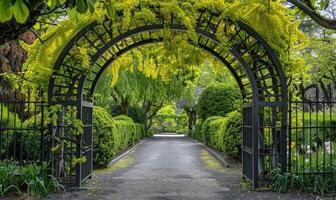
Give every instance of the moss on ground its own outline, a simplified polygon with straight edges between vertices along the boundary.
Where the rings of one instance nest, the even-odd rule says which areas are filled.
[[[200,156],[202,161],[205,165],[205,167],[211,170],[212,170],[223,173],[241,173],[241,169],[236,167],[225,167],[214,157],[205,149],[202,149],[200,153]]]
[[[128,167],[134,163],[134,159],[129,155],[128,155],[123,158],[119,160],[113,164],[109,166],[106,168],[98,169],[94,170],[94,173],[99,174],[103,173],[107,173],[114,172],[115,170],[127,168]]]

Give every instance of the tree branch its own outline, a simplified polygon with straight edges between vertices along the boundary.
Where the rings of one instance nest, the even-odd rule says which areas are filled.
[[[298,8],[312,18],[316,23],[325,28],[330,29],[336,30],[336,20],[329,19],[317,13],[315,10],[305,3],[299,0],[286,0],[296,6]]]

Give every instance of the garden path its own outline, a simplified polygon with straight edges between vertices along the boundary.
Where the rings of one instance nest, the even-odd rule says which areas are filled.
[[[311,196],[292,193],[283,195],[278,194],[264,190],[253,191],[244,186],[242,182],[241,169],[238,167],[233,167],[225,168],[198,143],[186,137],[177,137],[171,136],[163,136],[147,139],[128,154],[105,170],[99,170],[95,172],[92,178],[83,186],[88,189],[74,191],[66,193],[57,194],[48,199],[57,200],[65,199],[72,200],[146,200],[205,200],[242,199],[246,200],[269,199],[315,199]]]

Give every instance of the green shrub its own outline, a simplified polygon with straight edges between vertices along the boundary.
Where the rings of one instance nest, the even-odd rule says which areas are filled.
[[[215,116],[207,118],[202,124],[196,126],[196,130],[192,133],[192,137],[197,140],[204,143],[209,146],[225,153],[229,155],[234,158],[240,158],[241,154],[242,136],[242,115],[238,112],[235,111],[228,114],[227,117],[223,117]]]
[[[233,86],[231,85],[223,84],[219,84],[217,85],[211,86],[207,88],[201,93],[197,106],[197,113],[203,122],[204,121],[209,117],[214,116],[226,116],[226,114],[236,109],[240,104],[241,99],[241,95],[239,90],[238,87]]]
[[[50,174],[49,166],[44,164],[42,166],[38,166],[34,164],[30,164],[26,166],[19,166],[15,163],[8,161],[2,161],[0,164],[0,196],[4,196],[6,194],[11,191],[15,191],[19,193],[19,194],[24,193],[28,193],[28,195],[36,197],[40,196],[45,197],[49,195],[50,193],[55,192],[61,189],[64,189],[62,185],[60,185],[58,179],[54,177]]]
[[[216,148],[217,150],[221,139],[220,137],[219,139],[217,135],[220,129],[220,127],[221,121],[225,118],[217,116],[213,116],[208,118],[207,118],[202,125],[202,127],[200,133],[199,140],[207,145]]]
[[[103,108],[99,107],[94,107],[94,111],[93,112],[94,116],[93,125],[93,150],[94,148],[93,159],[94,165],[100,167],[105,167],[113,158],[117,151],[115,148],[117,142],[118,144],[118,140],[116,140],[113,133],[114,125],[112,118],[108,112]]]
[[[43,116],[39,113],[28,118],[23,121],[17,114],[10,112],[6,106],[0,104],[0,115],[2,115],[2,118],[0,122],[0,127],[4,128],[5,127],[8,129],[2,132],[2,149],[0,150],[3,155],[9,154],[11,156],[18,158],[22,155],[22,159],[27,160],[39,160],[41,152],[41,130],[41,116]],[[16,149],[16,151],[13,150]]]
[[[315,113],[309,113],[305,112],[303,116],[300,112],[300,114],[292,120],[292,127],[297,126],[301,128],[297,130],[292,130],[292,139],[296,141],[298,146],[302,144],[309,144],[311,140],[313,143],[317,143],[319,145],[323,144],[323,142],[328,141],[336,141],[336,115],[328,113],[323,114],[322,112]],[[304,141],[303,140],[303,127],[318,127],[320,128],[305,128]]]
[[[201,141],[200,135],[202,134],[200,133],[202,128],[202,124],[201,123],[197,123],[195,127],[195,130],[190,133],[189,132],[189,136],[199,141]]]
[[[186,126],[185,128],[181,128],[176,131],[177,134],[186,135],[188,135],[189,131],[189,130]]]
[[[145,136],[143,125],[135,123],[133,121],[130,117],[122,115],[113,117],[103,108],[99,107],[95,107],[94,110],[93,133],[93,144],[94,150],[93,161],[95,167],[106,167],[119,152],[124,150],[133,145]]]
[[[223,134],[223,140],[222,151],[235,158],[240,158],[241,156],[242,136],[242,116],[240,112],[230,112],[226,118],[222,127],[221,133]]]

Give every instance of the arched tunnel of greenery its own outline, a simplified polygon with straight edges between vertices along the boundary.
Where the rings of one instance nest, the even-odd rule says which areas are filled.
[[[251,182],[254,188],[265,181],[276,191],[286,191],[292,187],[305,192],[335,192],[336,177],[324,174],[335,174],[335,110],[335,33],[317,26],[309,20],[302,22],[308,16],[301,16],[302,10],[312,17],[311,8],[319,13],[312,16],[313,20],[327,27],[332,27],[332,21],[321,18],[322,14],[335,12],[334,4],[325,0],[302,3],[293,0],[289,1],[299,8],[300,12],[283,1],[259,0],[168,1],[128,0],[101,1],[79,0],[73,5],[67,1],[48,1],[47,7],[51,12],[40,16],[28,9],[29,1],[17,0],[13,3],[6,0],[0,2],[0,12],[7,8],[12,8],[0,15],[0,28],[15,20],[15,28],[35,25],[31,32],[21,36],[22,42],[11,41],[0,47],[0,176],[0,196],[17,189],[39,196],[46,196],[49,192],[62,188],[59,182],[66,186],[78,186],[92,176],[92,168],[105,168],[114,158],[143,139],[163,132],[184,134],[242,162],[243,176]],[[0,36],[1,42],[13,37],[6,32]],[[33,184],[29,184],[30,172],[37,174]],[[20,178],[11,180],[16,175],[10,171],[21,173]]]

